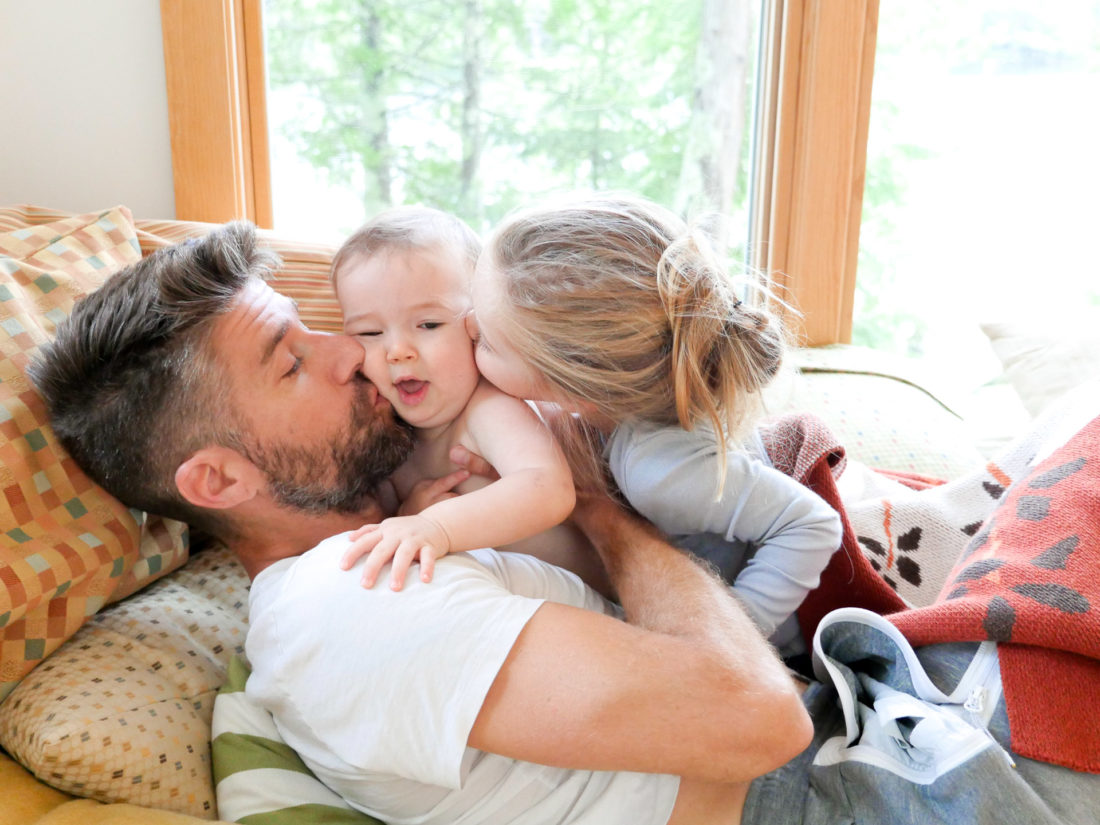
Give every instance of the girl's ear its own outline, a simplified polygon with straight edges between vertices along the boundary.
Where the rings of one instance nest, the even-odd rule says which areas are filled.
[[[229,448],[220,446],[200,449],[178,467],[175,476],[176,485],[182,497],[195,506],[210,509],[229,509],[250,500],[263,488],[263,475],[254,465],[238,452]]]

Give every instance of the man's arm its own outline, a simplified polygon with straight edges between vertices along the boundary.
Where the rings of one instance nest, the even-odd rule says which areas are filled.
[[[650,527],[607,500],[586,500],[579,505],[575,518],[599,552],[627,615],[627,624],[605,616],[553,603],[542,605],[519,636],[491,688],[469,737],[470,746],[533,762],[573,768],[667,773],[714,782],[748,781],[783,764],[808,745],[813,728],[787,671],[721,582],[686,555],[671,547]]]

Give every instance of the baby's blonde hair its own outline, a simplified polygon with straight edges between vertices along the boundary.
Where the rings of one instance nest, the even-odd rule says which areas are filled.
[[[472,228],[455,215],[430,207],[416,205],[394,207],[379,213],[360,227],[345,240],[333,258],[330,274],[334,289],[338,288],[338,281],[341,270],[353,258],[368,258],[381,252],[395,250],[446,249],[456,251],[472,272],[481,251],[481,240]]]
[[[484,255],[500,285],[502,335],[542,378],[556,401],[586,400],[602,417],[617,423],[632,419],[691,430],[705,421],[719,440],[718,492],[725,481],[725,440],[740,436],[757,411],[760,391],[777,373],[785,350],[786,334],[778,318],[762,305],[750,305],[739,298],[736,286],[705,233],[657,204],[630,195],[608,194],[539,207],[512,214],[489,236]],[[599,455],[584,432],[566,432],[564,446],[584,480],[599,483],[604,477]]]

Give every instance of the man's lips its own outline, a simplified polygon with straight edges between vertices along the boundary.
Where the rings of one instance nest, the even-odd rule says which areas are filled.
[[[382,408],[389,405],[389,401],[380,393],[375,385],[364,378],[360,383],[361,391],[366,397],[368,406],[375,409]]]
[[[404,404],[414,406],[418,404],[423,400],[427,393],[429,382],[415,379],[402,379],[394,382],[394,386],[398,393],[399,397]]]

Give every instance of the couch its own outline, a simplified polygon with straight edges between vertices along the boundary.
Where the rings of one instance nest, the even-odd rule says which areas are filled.
[[[0,470],[4,495],[0,514],[0,825],[115,822],[182,823],[218,818],[210,754],[212,705],[247,632],[247,578],[226,547],[192,541],[186,526],[125,508],[88,480],[62,451],[49,429],[42,404],[25,377],[26,364],[79,297],[98,286],[110,273],[162,246],[208,231],[201,223],[135,219],[125,206],[79,215],[37,207],[0,207]],[[849,345],[797,352],[767,398],[769,414],[808,409],[826,421],[848,453],[848,467],[841,479],[847,502],[862,502],[937,482],[966,479],[1068,389],[1100,373],[1100,338],[1086,331],[1072,341],[1062,332],[1000,322],[985,328],[1005,372],[980,393],[984,401],[966,419],[909,364]],[[262,234],[285,261],[272,286],[296,299],[303,321],[316,329],[339,331],[339,313],[328,286],[327,271],[333,247]],[[917,584],[899,567],[904,596],[915,604],[937,585],[928,568]],[[864,509],[870,525],[882,510]]]

